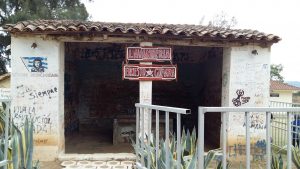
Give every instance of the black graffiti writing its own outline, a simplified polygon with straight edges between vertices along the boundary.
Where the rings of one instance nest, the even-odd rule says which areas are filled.
[[[22,119],[22,120],[26,119],[26,116],[28,119],[32,119],[32,118],[35,114],[36,113],[36,109],[35,107],[27,106],[15,106],[13,109],[13,115],[14,119]]]
[[[33,90],[33,91],[29,93],[29,99],[35,99],[39,98],[48,97],[50,100],[53,96],[53,94],[58,92],[58,89],[55,87],[50,89],[39,91]]]
[[[81,50],[83,51],[80,51],[81,55],[80,58],[84,59],[95,58],[98,60],[123,60],[125,57],[125,50],[120,48],[121,49],[117,49],[112,47],[100,48],[101,47],[93,49],[87,48]]]
[[[17,96],[20,97],[25,97],[25,94],[32,91],[33,90],[28,87],[23,85],[20,85],[16,87],[17,91]]]
[[[257,115],[251,115],[250,118],[250,128],[255,129],[266,129],[266,125],[262,119],[263,119],[263,116]],[[243,127],[246,127],[246,123],[245,124],[244,122]]]
[[[237,96],[237,98],[234,98],[232,101],[234,105],[234,106],[238,107],[242,105],[240,104],[244,104],[249,102],[250,98],[251,97],[243,97],[244,95],[244,90],[240,89],[239,88],[236,92]]]
[[[13,118],[19,128],[23,128],[24,127],[24,123],[26,119],[33,121],[34,127],[34,132],[35,134],[44,133],[51,133],[52,124],[52,120],[50,116],[50,113],[41,115],[38,114],[35,107],[27,106],[15,106],[13,109]]]

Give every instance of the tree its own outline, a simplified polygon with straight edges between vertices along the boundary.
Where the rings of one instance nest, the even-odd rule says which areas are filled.
[[[238,24],[237,19],[233,16],[231,17],[223,11],[220,12],[220,13],[213,16],[209,21],[207,25],[208,27],[212,27],[222,29],[228,29],[232,28]],[[201,26],[204,23],[205,17],[206,16],[203,16],[200,21]]]
[[[271,75],[271,80],[280,81],[280,82],[284,82],[284,79],[282,75],[281,74],[282,70],[283,72],[283,65],[281,64],[272,64],[271,67],[271,73],[270,71]]]
[[[10,49],[9,44],[10,46],[10,35],[2,31],[3,26],[8,23],[16,23],[20,21],[28,20],[45,19],[67,19],[84,20],[88,20],[89,16],[84,4],[78,0],[0,0],[0,30],[2,33],[0,31],[0,75],[6,73],[7,71],[5,67],[5,63],[9,61]]]

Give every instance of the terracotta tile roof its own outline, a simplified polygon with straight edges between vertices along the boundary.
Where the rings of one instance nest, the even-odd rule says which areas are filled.
[[[4,80],[8,78],[10,78],[10,73],[6,73],[2,75],[0,75],[0,81]]]
[[[51,34],[55,34],[67,32],[71,33],[86,32],[116,33],[131,34],[129,33],[137,34],[160,35],[171,35],[178,36],[195,37],[208,39],[213,40],[226,40],[266,42],[276,43],[282,39],[280,37],[272,34],[267,34],[255,30],[237,29],[223,29],[204,26],[198,25],[190,25],[168,24],[161,24],[139,23],[120,23],[98,22],[85,21],[69,20],[36,20],[32,21],[25,21],[19,22],[15,24],[8,24],[4,26],[5,30],[11,33],[30,33]]]
[[[298,87],[293,86],[279,81],[275,81],[271,80],[271,85],[270,89],[273,90],[289,90],[296,91],[300,91],[300,88]]]

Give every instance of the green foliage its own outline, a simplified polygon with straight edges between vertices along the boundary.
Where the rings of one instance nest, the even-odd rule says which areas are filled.
[[[79,0],[0,0],[0,27],[2,27],[8,23],[15,23],[19,21],[29,20],[44,19],[66,19],[83,20],[87,20],[89,16],[84,4]],[[5,63],[10,60],[8,56],[10,55],[10,50],[8,47],[11,43],[10,39],[10,35],[3,32],[2,34],[0,31],[0,75],[6,73],[7,71],[5,67]]]
[[[8,157],[7,155],[8,160],[12,161],[12,163],[8,165],[8,169],[37,169],[39,168],[39,164],[37,161],[34,165],[33,162],[33,122],[26,119],[23,130],[22,131],[16,127],[13,123],[9,124],[9,136]],[[0,113],[0,126],[1,130],[0,147],[0,160],[4,160],[4,132],[5,124],[6,126],[4,119],[6,118],[2,110]]]
[[[167,158],[170,165],[170,169],[175,169],[177,166],[177,151],[176,147],[177,141],[174,135],[171,135],[170,140],[170,144],[162,140],[160,141],[159,146],[158,159],[156,162],[155,155],[155,144],[152,140],[149,144],[147,143],[144,144],[144,148],[140,147],[133,143],[134,148],[138,153],[137,155],[140,161],[144,162],[147,167],[150,162],[150,169],[165,169],[166,165]],[[182,132],[181,145],[181,158],[180,156],[181,161],[180,168],[183,169],[195,169],[197,165],[197,143],[196,130],[194,129],[191,134],[188,130],[186,133],[184,129]],[[208,168],[208,166],[215,157],[216,151],[212,150],[207,153],[205,158],[204,165],[204,169]],[[143,144],[141,138],[139,141],[139,145]],[[150,153],[150,160],[149,162],[148,155]],[[168,157],[166,155],[168,151]],[[158,167],[156,168],[156,163]],[[148,140],[148,137],[145,138]]]
[[[218,164],[216,169],[223,169],[222,161],[221,160]],[[228,160],[227,164],[226,169],[230,169],[231,168],[231,164]],[[240,165],[239,169],[242,169],[242,166]]]
[[[283,70],[283,65],[281,64],[275,65],[277,64],[272,64],[271,67],[271,73],[270,71],[271,76],[271,80],[279,81],[283,82],[284,80],[283,75],[282,77],[281,73]]]
[[[296,167],[296,168],[300,168],[300,151],[299,146],[296,145],[296,146],[292,148],[292,160],[294,164]]]
[[[281,154],[278,155],[274,153],[273,152],[272,157],[271,168],[274,169],[283,169],[284,167],[283,160]]]
[[[21,131],[17,128],[15,128],[15,131],[12,140],[12,146],[13,154],[12,152],[13,160],[13,165],[14,169],[17,168],[31,169],[35,169],[39,168],[38,165],[40,163],[36,163],[34,166],[33,163],[33,122],[31,122],[27,119],[26,118],[23,130]]]

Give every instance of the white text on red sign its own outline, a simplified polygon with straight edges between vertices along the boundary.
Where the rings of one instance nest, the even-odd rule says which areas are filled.
[[[176,80],[177,76],[177,66],[175,65],[150,65],[149,66],[143,65],[131,65],[125,64],[127,65],[123,65],[123,79],[136,80],[165,80],[167,81],[172,80]]]
[[[153,48],[155,47],[149,47],[145,48],[141,47],[128,47],[127,50],[126,55],[126,59],[130,61],[147,61],[151,62],[162,61],[171,61],[172,59],[172,52],[171,48],[161,47]]]

